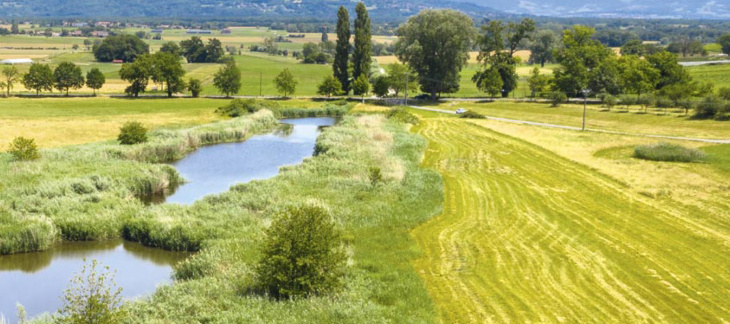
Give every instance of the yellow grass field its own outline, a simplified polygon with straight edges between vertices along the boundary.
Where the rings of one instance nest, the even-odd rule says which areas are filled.
[[[411,232],[425,253],[415,264],[439,310],[441,321],[445,323],[564,322],[630,323],[645,322],[727,322],[730,311],[730,274],[727,270],[730,265],[730,217],[726,208],[719,214],[698,210],[671,200],[659,200],[635,193],[626,183],[522,140],[490,130],[484,122],[437,118],[424,120],[415,130],[431,141],[423,165],[441,172],[444,181],[445,195],[443,213]],[[569,148],[562,153],[571,156]]]

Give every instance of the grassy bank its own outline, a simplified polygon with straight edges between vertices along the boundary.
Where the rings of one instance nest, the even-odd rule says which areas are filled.
[[[185,129],[152,131],[149,143],[132,146],[121,146],[114,142],[107,142],[53,149],[41,150],[41,159],[31,162],[16,162],[6,153],[0,154],[0,174],[4,175],[0,181],[0,254],[42,250],[59,240],[95,240],[119,237],[125,219],[144,211],[144,206],[135,196],[162,192],[182,181],[175,170],[167,165],[149,163],[175,160],[202,145],[231,141],[240,141],[250,136],[273,128],[278,123],[271,112],[263,111],[254,115]]]

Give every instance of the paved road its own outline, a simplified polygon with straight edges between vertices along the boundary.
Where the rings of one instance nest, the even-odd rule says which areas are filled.
[[[637,136],[664,139],[681,140],[720,144],[730,144],[730,139],[710,139],[674,136],[628,133],[622,132],[587,128],[586,131],[587,131],[611,134]],[[512,119],[490,116],[486,116],[487,119],[505,122],[529,125],[552,128],[581,131],[580,127],[561,125]],[[436,112],[456,115],[454,111],[410,105],[409,107],[416,109]]]

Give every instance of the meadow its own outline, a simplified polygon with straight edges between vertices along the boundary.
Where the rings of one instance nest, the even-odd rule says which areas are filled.
[[[431,142],[423,165],[441,172],[445,187],[444,213],[414,230],[413,235],[426,254],[415,262],[437,306],[442,322],[640,322],[645,321],[722,322],[730,310],[724,301],[728,299],[727,246],[728,233],[726,195],[711,197],[715,208],[706,210],[670,199],[659,199],[638,193],[620,177],[614,178],[597,171],[592,164],[582,164],[553,153],[550,148],[576,155],[562,145],[589,156],[591,151],[582,144],[589,141],[593,146],[608,143],[625,145],[610,135],[551,130],[564,136],[559,139],[540,128],[518,125],[500,125],[497,129],[512,128],[515,135],[526,129],[543,147],[491,130],[495,122],[428,118],[415,129]],[[632,166],[631,176],[652,170],[647,162]],[[700,171],[716,175],[721,167],[709,166]],[[717,149],[727,159],[726,145]],[[660,186],[673,187],[674,183],[661,181]],[[655,170],[665,165],[652,162]],[[617,174],[626,169],[618,169],[609,174]],[[725,185],[716,180],[715,187]]]

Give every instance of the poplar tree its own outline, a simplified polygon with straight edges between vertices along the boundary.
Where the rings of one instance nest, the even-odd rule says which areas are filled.
[[[334,77],[339,80],[343,91],[347,94],[349,91],[349,73],[348,69],[350,44],[349,40],[351,35],[350,33],[349,14],[347,10],[344,6],[341,6],[338,12],[337,33],[336,51],[333,65]]]
[[[361,1],[356,6],[356,12],[357,16],[355,22],[355,37],[354,41],[355,45],[353,56],[353,79],[357,80],[362,75],[369,76],[371,61],[372,46],[371,33],[371,23],[368,12],[365,6]]]

